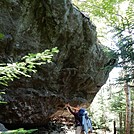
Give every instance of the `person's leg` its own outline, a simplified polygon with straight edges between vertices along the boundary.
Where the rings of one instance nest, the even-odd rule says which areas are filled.
[[[85,131],[81,131],[81,134],[87,134]],[[88,134],[92,134],[89,132],[88,132]]]
[[[86,134],[86,132],[82,131],[81,130],[81,134]]]
[[[81,126],[77,126],[75,132],[75,134],[81,134],[82,127]]]
[[[81,134],[85,134],[84,131],[81,131]]]

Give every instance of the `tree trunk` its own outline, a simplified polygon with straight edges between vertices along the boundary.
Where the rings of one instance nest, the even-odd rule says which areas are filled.
[[[131,127],[130,134],[134,134],[134,92],[132,90],[132,99],[131,112],[132,113],[131,116]]]
[[[126,120],[126,113],[124,113],[123,116],[124,125],[124,129],[123,129],[125,133]]]
[[[124,132],[123,131],[122,126],[122,113],[123,112],[119,113],[119,117],[120,129],[120,133]]]
[[[116,134],[116,122],[115,121],[113,122],[114,128],[114,134]]]
[[[125,134],[130,134],[130,130],[131,118],[131,106],[130,102],[131,100],[130,93],[130,89],[126,80],[124,83],[124,89],[126,97],[126,125]]]

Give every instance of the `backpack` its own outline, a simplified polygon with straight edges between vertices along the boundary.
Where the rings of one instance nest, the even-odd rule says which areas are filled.
[[[88,112],[83,108],[81,108],[78,112],[78,114],[80,117],[86,114]]]
[[[88,129],[90,129],[92,132],[92,123],[90,118],[88,117],[88,113],[86,109],[82,108],[78,111],[78,116],[79,116],[82,127],[85,132],[88,133]]]

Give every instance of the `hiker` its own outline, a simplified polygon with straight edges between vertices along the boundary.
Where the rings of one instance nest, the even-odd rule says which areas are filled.
[[[90,126],[90,130],[92,133],[92,127],[90,119],[88,118],[87,111],[86,110],[81,108],[77,106],[78,107],[73,107],[68,104],[66,104],[66,106],[70,113],[74,115],[75,119],[75,128],[76,126],[75,134],[88,134],[88,130]]]
[[[80,108],[78,107],[73,107],[68,104],[66,104],[66,106],[70,113],[74,115],[75,121],[75,128],[76,126],[75,134],[82,134],[82,129],[81,122],[79,117],[78,112]]]

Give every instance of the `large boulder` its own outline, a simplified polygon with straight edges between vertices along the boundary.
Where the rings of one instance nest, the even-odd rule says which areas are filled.
[[[6,38],[0,41],[0,62],[15,62],[20,60],[20,58],[29,53],[36,53],[44,51],[46,49],[50,49],[56,46],[60,51],[53,59],[53,63],[37,67],[38,73],[32,74],[32,78],[26,78],[22,77],[14,82],[10,82],[8,87],[1,87],[7,94],[3,97],[8,103],[0,106],[0,122],[4,123],[19,124],[36,124],[41,125],[47,123],[50,118],[55,114],[60,115],[64,108],[64,104],[68,102],[75,106],[76,104],[88,106],[92,101],[98,91],[105,83],[108,77],[110,70],[104,69],[110,59],[106,56],[101,47],[101,45],[97,39],[97,35],[96,28],[90,20],[76,8],[71,4],[69,0],[4,0],[0,0],[0,33],[4,34]]]

